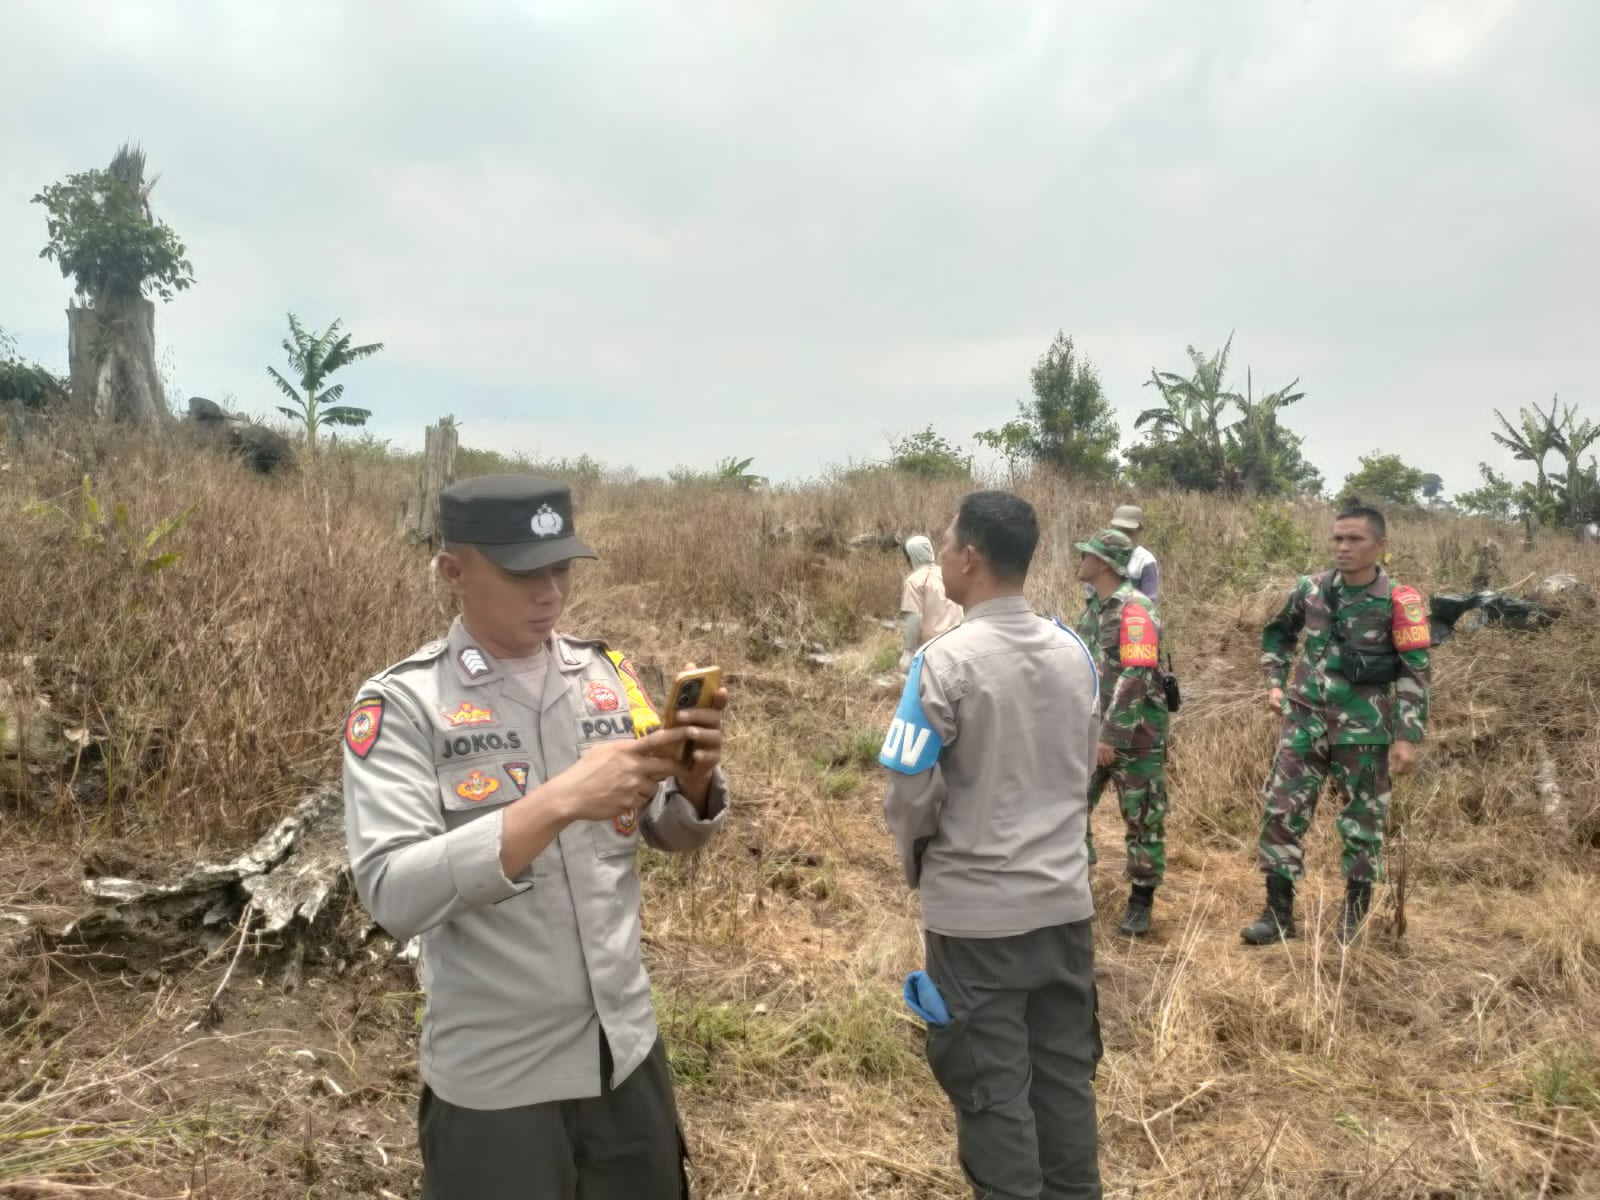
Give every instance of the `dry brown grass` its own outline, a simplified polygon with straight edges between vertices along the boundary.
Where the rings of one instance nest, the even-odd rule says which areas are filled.
[[[1164,606],[1188,698],[1174,732],[1170,883],[1158,900],[1156,937],[1136,946],[1114,936],[1123,886],[1110,865],[1097,872],[1099,979],[1107,1051],[1099,1080],[1108,1196],[1432,1198],[1600,1195],[1600,915],[1593,904],[1600,761],[1591,678],[1600,622],[1583,610],[1537,639],[1488,631],[1460,638],[1437,653],[1434,735],[1422,769],[1396,795],[1397,847],[1405,847],[1407,935],[1393,936],[1394,884],[1381,888],[1372,935],[1346,956],[1324,935],[1341,895],[1329,813],[1315,823],[1303,909],[1309,936],[1284,948],[1246,952],[1236,930],[1261,904],[1251,852],[1273,731],[1253,664],[1260,622],[1328,525],[1322,510],[1269,511],[1174,495],[1146,504],[1168,594]],[[648,953],[703,1197],[961,1197],[949,1112],[920,1059],[920,1031],[898,1002],[899,979],[921,959],[915,902],[900,886],[880,819],[872,750],[893,701],[870,682],[894,636],[875,625],[897,598],[899,558],[830,544],[866,529],[938,531],[962,490],[883,477],[771,496],[637,484],[581,492],[580,524],[607,557],[584,571],[570,626],[605,635],[647,662],[721,661],[736,692],[729,757],[740,809],[727,837],[700,857],[645,857]],[[88,740],[75,770],[28,772],[12,757],[0,804],[10,865],[0,880],[0,910],[67,912],[84,865],[156,872],[193,854],[234,848],[338,770],[338,728],[359,679],[433,635],[448,616],[419,555],[391,537],[406,478],[387,466],[336,459],[276,484],[175,447],[135,446],[114,455],[83,434],[0,469],[0,546],[12,584],[0,592],[0,677],[36,695]],[[413,989],[407,972],[366,953],[285,994],[265,959],[259,980],[233,982],[225,1029],[201,1039],[183,1031],[226,969],[226,956],[111,947],[31,953],[0,968],[0,1194],[244,1197],[412,1194]],[[152,575],[80,537],[82,474],[105,506],[125,503],[138,533],[196,504],[171,544],[183,557]],[[1396,523],[1397,572],[1424,587],[1465,586],[1460,564],[1484,528],[1423,518]],[[1600,554],[1553,539],[1529,554],[1505,540],[1504,583],[1562,568],[1596,579]],[[1050,529],[1089,532],[1117,497],[1029,486]],[[1048,544],[1037,567],[1036,604],[1073,608]],[[842,653],[830,667],[806,666],[796,649],[809,641]],[[1103,845],[1118,838],[1111,809],[1097,815]]]

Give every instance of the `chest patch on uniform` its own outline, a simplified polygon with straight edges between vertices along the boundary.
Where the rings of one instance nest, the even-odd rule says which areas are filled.
[[[380,732],[385,701],[380,698],[371,698],[359,701],[348,716],[345,734],[347,746],[358,758],[365,759],[377,741]]]
[[[500,786],[498,779],[484,774],[480,771],[474,769],[468,777],[458,784],[455,789],[457,795],[469,801],[479,802],[489,797],[499,790]]]
[[[516,731],[507,731],[503,736],[498,733],[464,735],[444,740],[440,747],[440,757],[444,759],[461,758],[507,749],[516,750],[522,748],[522,739]]]
[[[880,752],[879,760],[882,765],[901,774],[914,775],[930,770],[937,762],[943,746],[942,738],[935,732],[927,718],[920,701],[920,683],[924,660],[920,654],[914,658],[899,704]]]
[[[491,723],[495,720],[492,710],[475,706],[469,701],[463,701],[454,712],[440,712],[444,719],[452,728]]]
[[[469,646],[461,650],[458,657],[462,667],[471,678],[477,678],[490,673],[491,669],[485,655],[477,647]]]
[[[590,681],[586,688],[586,700],[589,710],[594,713],[611,713],[621,710],[621,701],[615,689],[602,681]]]
[[[625,736],[638,736],[631,715],[618,713],[613,715],[588,717],[579,720],[578,725],[580,736],[585,742]]]
[[[1431,641],[1431,635],[1421,595],[1413,587],[1402,585],[1394,589],[1392,595],[1393,620],[1392,631],[1393,643],[1397,651],[1415,650],[1428,647]]]
[[[638,820],[636,811],[630,809],[616,817],[613,822],[615,830],[620,834],[627,836],[633,834],[637,828]]]
[[[512,762],[504,764],[504,770],[506,774],[516,788],[519,796],[526,794],[530,765],[525,762]]]
[[[1155,667],[1158,662],[1158,648],[1155,627],[1147,611],[1140,606],[1128,604],[1122,608],[1119,641],[1120,664],[1125,667]]]

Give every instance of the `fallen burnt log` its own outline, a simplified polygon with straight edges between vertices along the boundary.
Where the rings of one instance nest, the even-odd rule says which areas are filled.
[[[252,912],[251,924],[258,936],[312,928],[322,914],[348,895],[349,883],[342,824],[342,801],[339,791],[328,790],[309,797],[245,852],[226,862],[196,864],[173,881],[162,883],[107,876],[85,881],[85,889],[96,905],[64,928],[59,937],[90,940],[176,926],[199,929],[203,939],[224,940],[241,919],[247,904]]]

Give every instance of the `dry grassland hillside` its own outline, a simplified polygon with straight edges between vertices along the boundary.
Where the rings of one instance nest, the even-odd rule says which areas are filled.
[[[301,938],[202,942],[177,929],[105,940],[56,936],[85,906],[86,876],[165,880],[198,859],[229,857],[338,774],[345,709],[360,679],[435,635],[449,619],[448,600],[429,587],[425,555],[394,538],[408,470],[335,452],[291,478],[269,482],[179,445],[111,444],[84,432],[0,455],[0,840],[0,1196],[321,1198],[415,1195],[415,974],[346,902]],[[1146,500],[1149,539],[1163,562],[1164,611],[1187,702],[1173,725],[1169,876],[1151,939],[1135,945],[1115,934],[1124,888],[1113,852],[1094,876],[1104,1058],[1098,1082],[1106,1195],[1145,1200],[1329,1197],[1424,1200],[1600,1196],[1600,908],[1595,902],[1600,789],[1595,680],[1600,618],[1581,598],[1545,633],[1473,630],[1436,652],[1434,718],[1422,767],[1395,795],[1390,864],[1371,936],[1344,956],[1326,930],[1342,893],[1329,805],[1314,824],[1303,907],[1307,936],[1284,947],[1247,951],[1236,933],[1262,903],[1252,850],[1275,731],[1255,665],[1259,627],[1298,571],[1318,562],[1329,513],[1169,495]],[[726,837],[693,859],[645,855],[647,947],[702,1198],[921,1200],[963,1196],[948,1106],[930,1080],[899,983],[921,961],[915,898],[901,886],[880,816],[877,750],[894,697],[876,682],[893,665],[900,556],[845,544],[859,532],[939,532],[964,489],[870,473],[847,482],[766,494],[642,483],[580,486],[579,527],[605,557],[583,568],[568,628],[602,635],[645,663],[720,662],[733,690],[728,761],[738,809]],[[1514,532],[1423,515],[1394,520],[1394,573],[1426,590],[1466,589],[1482,541],[1499,538],[1493,582],[1526,590],[1555,570],[1600,582],[1600,551],[1549,534],[1529,552]],[[1077,613],[1052,534],[1092,532],[1121,496],[1025,485],[1048,529],[1031,594],[1037,608]],[[1096,816],[1102,846],[1120,844],[1116,810]]]

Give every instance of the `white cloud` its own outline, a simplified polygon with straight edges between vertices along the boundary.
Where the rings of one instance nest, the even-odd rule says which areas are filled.
[[[286,309],[318,324],[333,317],[389,350],[349,375],[350,398],[376,409],[379,432],[410,443],[443,411],[465,419],[467,440],[630,461],[650,470],[738,453],[778,476],[883,452],[886,434],[933,424],[958,439],[1005,418],[1057,327],[1073,333],[1130,425],[1151,367],[1181,367],[1188,341],[1209,349],[1237,330],[1235,361],[1272,387],[1298,374],[1309,396],[1290,416],[1332,479],[1377,445],[1394,448],[1463,485],[1490,451],[1489,411],[1560,393],[1582,402],[1600,251],[1595,207],[1600,86],[1586,58],[1600,14],[1581,0],[1312,4],[887,3],[874,6],[473,3],[450,6],[103,4],[59,0],[8,26],[0,70],[27,109],[0,134],[0,320],[32,354],[60,363],[65,285],[36,257],[43,220],[27,199],[45,181],[104,161],[122,137],[142,139],[162,176],[155,203],[188,241],[200,283],[159,315],[158,331],[184,387],[263,408]]]

